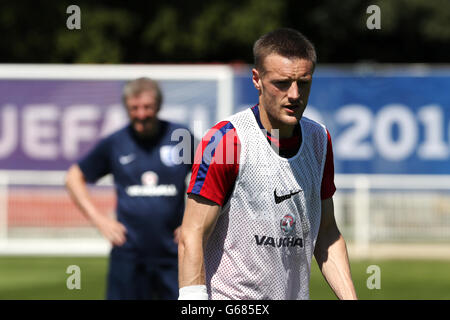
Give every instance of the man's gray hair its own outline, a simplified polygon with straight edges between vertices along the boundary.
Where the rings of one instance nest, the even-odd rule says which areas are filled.
[[[160,109],[163,99],[161,90],[157,82],[147,77],[142,77],[137,79],[129,81],[124,85],[122,96],[122,101],[126,107],[126,102],[127,98],[138,95],[143,92],[147,91],[151,91],[155,93],[156,102],[158,109]]]

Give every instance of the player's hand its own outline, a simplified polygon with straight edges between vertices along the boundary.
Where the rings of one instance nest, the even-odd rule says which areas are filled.
[[[126,235],[127,231],[124,225],[114,219],[108,217],[102,216],[97,219],[95,224],[103,236],[109,241],[110,241],[113,246],[122,246],[126,241]]]
[[[181,226],[180,226],[174,230],[174,241],[177,245],[179,242],[179,241],[181,233]]]

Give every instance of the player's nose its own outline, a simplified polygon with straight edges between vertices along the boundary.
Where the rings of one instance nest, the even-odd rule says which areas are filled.
[[[287,93],[288,95],[288,99],[292,102],[296,102],[300,100],[300,88],[297,82],[295,81],[293,81]]]

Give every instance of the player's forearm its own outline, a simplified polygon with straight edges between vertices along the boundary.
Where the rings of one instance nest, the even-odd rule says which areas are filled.
[[[182,232],[178,247],[179,265],[179,288],[195,285],[202,285],[206,284],[205,277],[204,261],[202,239],[194,234],[190,235]]]
[[[100,215],[89,194],[83,175],[81,171],[77,165],[73,165],[69,170],[66,176],[66,189],[68,190],[69,194],[74,202],[80,210],[89,220],[95,224],[97,223],[97,220]]]
[[[182,224],[179,245],[179,274],[180,300],[193,299],[199,299],[203,300],[208,299],[205,276],[204,255],[204,247],[208,240],[209,236],[214,228],[220,210],[220,206],[209,200],[199,196],[190,194],[188,198]]]
[[[357,299],[357,298],[351,275],[350,266],[345,241],[341,234],[337,231],[334,235],[335,239],[331,239],[333,233],[327,233],[331,236],[320,241],[323,242],[316,245],[315,256],[324,277],[336,295],[340,299]]]

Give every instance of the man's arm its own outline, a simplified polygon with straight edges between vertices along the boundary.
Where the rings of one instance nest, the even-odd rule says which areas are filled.
[[[324,277],[336,295],[340,299],[357,299],[355,290],[351,276],[349,261],[345,241],[339,231],[335,220],[334,213],[333,198],[322,200],[322,215],[321,222],[315,248],[314,254],[320,269]]]
[[[73,201],[86,217],[97,227],[104,237],[114,245],[118,245],[119,246],[124,244],[126,239],[125,235],[126,231],[125,227],[119,222],[100,213],[94,204],[89,193],[83,173],[78,165],[74,163],[67,172],[65,185]]]
[[[215,226],[221,207],[217,204],[203,197],[192,194],[190,194],[187,201],[181,229],[181,235],[178,248],[180,299],[203,299],[207,299],[205,283],[205,272],[203,251],[208,238]],[[194,288],[193,292],[190,288]]]

